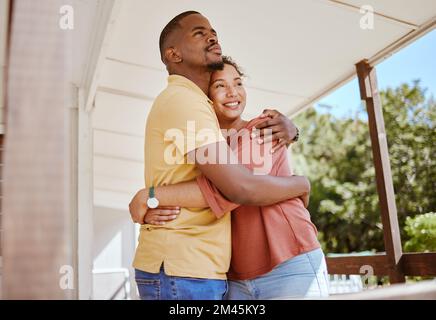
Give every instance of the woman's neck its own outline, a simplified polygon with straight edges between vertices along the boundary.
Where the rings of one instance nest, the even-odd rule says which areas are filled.
[[[223,120],[219,120],[220,128],[223,129],[235,129],[238,131],[245,127],[248,122],[248,121],[243,120],[241,117],[239,117],[233,120],[226,120],[228,119]]]

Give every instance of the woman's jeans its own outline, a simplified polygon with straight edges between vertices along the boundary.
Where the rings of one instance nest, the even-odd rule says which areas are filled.
[[[312,251],[298,255],[278,265],[270,272],[251,280],[233,281],[229,281],[229,289],[225,299],[234,300],[283,299],[314,299],[328,297],[328,277],[326,264],[324,255],[321,249],[317,249]]]
[[[164,273],[163,267],[160,268],[160,273],[156,274],[142,271],[135,269],[135,278],[141,300],[222,300],[227,290],[227,283],[225,280],[205,279],[183,277],[169,276]]]

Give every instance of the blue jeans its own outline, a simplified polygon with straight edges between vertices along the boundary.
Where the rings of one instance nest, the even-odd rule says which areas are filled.
[[[141,300],[222,300],[227,290],[227,280],[204,279],[184,277],[169,276],[165,274],[163,267],[160,268],[160,273],[154,274],[135,269],[135,278]]]
[[[298,255],[276,266],[272,271],[256,278],[250,280],[234,281],[229,281],[229,289],[225,299],[232,300],[283,299],[314,299],[328,297],[328,277],[326,264],[324,255],[321,249],[317,249],[312,251]]]

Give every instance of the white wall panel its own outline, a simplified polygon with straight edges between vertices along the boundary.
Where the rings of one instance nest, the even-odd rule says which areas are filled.
[[[141,137],[134,136],[117,133],[109,132],[96,129],[94,131],[94,154],[101,156],[105,156],[118,158],[123,159],[128,159],[136,161],[143,161],[144,155],[144,139]]]
[[[96,107],[93,116],[93,127],[96,129],[100,129],[128,134],[140,137],[144,137],[146,119],[151,105],[151,101],[149,101],[112,94],[104,92],[98,92],[96,98]]]

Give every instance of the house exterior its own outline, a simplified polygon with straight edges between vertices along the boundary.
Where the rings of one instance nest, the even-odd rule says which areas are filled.
[[[389,274],[395,282],[403,282],[404,270],[415,275],[419,261],[435,261],[433,256],[420,257],[403,255],[395,221],[395,198],[389,184],[387,148],[379,138],[384,129],[378,120],[381,110],[376,98],[375,65],[436,27],[436,2],[432,0],[407,1],[403,0],[364,1],[356,0],[331,1],[327,0],[251,1],[249,5],[242,1],[112,0],[72,1],[48,0],[38,3],[28,0],[0,0],[0,61],[1,65],[0,106],[0,135],[4,142],[1,223],[1,285],[3,298],[40,298],[85,299],[136,298],[131,267],[138,231],[130,220],[128,204],[135,191],[144,185],[143,169],[144,125],[153,100],[166,84],[166,71],[159,58],[158,39],[161,29],[174,15],[187,10],[196,10],[208,17],[218,33],[223,50],[241,63],[249,77],[247,84],[249,101],[245,117],[254,117],[265,108],[274,107],[292,118],[359,74],[361,95],[370,107],[376,130],[371,133],[374,147],[380,154],[378,174],[386,230],[386,255],[355,260],[331,260],[328,267],[335,273],[357,274],[362,262],[372,262],[381,274]],[[425,272],[434,273],[434,267],[428,267]],[[19,285],[25,279],[27,287]]]

